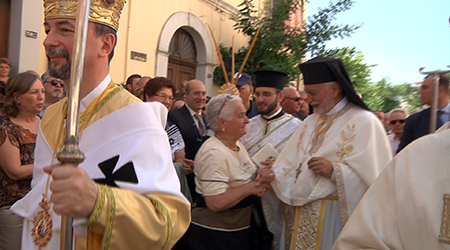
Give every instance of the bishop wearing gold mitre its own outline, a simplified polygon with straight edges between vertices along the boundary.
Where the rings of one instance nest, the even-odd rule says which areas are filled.
[[[143,103],[118,84],[113,82],[109,74],[109,65],[116,43],[120,14],[125,4],[125,0],[91,0],[83,74],[80,91],[79,128],[79,146],[86,159],[77,167],[61,166],[55,156],[63,147],[68,99],[64,99],[48,108],[41,122],[37,138],[31,191],[13,206],[12,210],[24,218],[23,226],[22,249],[58,249],[60,245],[61,214],[74,218],[73,227],[73,244],[75,249],[170,249],[186,230],[190,221],[190,206],[181,193],[176,173],[172,165],[170,147],[164,130],[167,112],[165,107],[156,102]],[[73,57],[74,35],[77,24],[75,17],[78,7],[78,0],[44,0],[45,31],[47,35],[44,41],[50,75],[69,83],[71,61]]]

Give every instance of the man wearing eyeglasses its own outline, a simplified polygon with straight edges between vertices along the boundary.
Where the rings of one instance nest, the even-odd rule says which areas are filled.
[[[280,103],[284,96],[283,90],[286,80],[286,74],[282,72],[267,70],[260,70],[255,72],[256,78],[255,101],[259,114],[250,119],[250,123],[247,126],[247,134],[240,139],[251,157],[252,157],[262,148],[270,142],[278,152],[282,151],[287,141],[301,123],[301,121],[286,113],[281,107]],[[265,217],[269,231],[273,233],[274,237],[272,250],[283,250],[285,245],[284,240],[285,234],[284,205],[278,198],[272,190],[268,190],[262,198],[262,203]]]
[[[403,133],[403,130],[404,126],[407,116],[407,114],[405,110],[401,108],[398,108],[391,110],[389,114],[389,122],[392,133],[388,135],[387,135],[391,148],[392,156],[395,156],[398,146],[400,142],[400,139]]]
[[[300,113],[298,113],[302,104],[305,101],[301,97],[297,90],[291,87],[285,87],[283,90],[283,98],[281,101],[281,106],[282,108],[286,113],[290,114],[299,119],[302,120],[307,116],[305,115],[300,116]]]
[[[42,80],[44,84],[45,92],[45,98],[44,107],[38,116],[42,117],[47,107],[57,102],[62,98],[64,97],[64,83],[61,79],[50,76],[48,72],[45,72],[41,77]]]
[[[307,94],[305,91],[299,91],[299,94],[302,99],[299,112],[293,114],[294,116],[299,117],[302,121],[312,113],[312,106],[311,108],[308,102],[306,102]]]

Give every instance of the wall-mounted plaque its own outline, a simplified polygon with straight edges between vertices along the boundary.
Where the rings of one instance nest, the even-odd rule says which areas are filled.
[[[25,36],[31,38],[36,39],[37,37],[37,32],[28,30],[25,31]]]
[[[131,51],[131,59],[134,60],[140,61],[142,62],[146,62],[147,58],[147,55],[146,54],[133,51]]]

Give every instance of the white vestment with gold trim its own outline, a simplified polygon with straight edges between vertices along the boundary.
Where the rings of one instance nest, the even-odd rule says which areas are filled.
[[[80,136],[79,143],[80,150],[87,157],[78,167],[84,170],[96,182],[110,179],[115,186],[107,182],[115,197],[101,211],[107,210],[108,216],[101,216],[94,226],[107,229],[109,234],[103,234],[107,240],[102,241],[101,249],[146,249],[150,246],[161,249],[163,245],[169,248],[184,234],[190,221],[190,206],[180,191],[180,185],[172,163],[171,154],[167,134],[164,130],[167,117],[167,109],[159,103],[143,103],[122,88],[110,83],[111,79],[109,75],[80,102],[80,113],[82,114],[105,93],[104,98],[97,102],[96,108],[90,123]],[[15,203],[11,209],[24,218],[22,241],[22,249],[27,250],[35,249],[48,250],[59,249],[61,229],[61,215],[55,213],[52,206],[48,212],[52,220],[52,234],[46,246],[40,248],[34,244],[32,233],[34,219],[42,209],[39,205],[43,195],[48,189],[47,199],[50,199],[51,192],[46,185],[48,175],[42,170],[46,166],[57,163],[55,154],[58,143],[62,146],[62,131],[63,107],[66,99],[48,108],[40,125],[36,143],[31,190],[25,197]],[[88,218],[74,219],[73,232],[75,249],[86,249],[86,239],[90,231],[87,226]],[[137,179],[129,181],[125,178],[121,178],[124,168],[131,175],[135,175]],[[157,210],[158,206],[169,212],[165,214]],[[101,201],[103,196],[99,190],[97,202]],[[163,196],[170,197],[174,200],[165,201]],[[112,222],[108,224],[103,222],[102,218]],[[87,116],[81,114],[80,121]],[[178,225],[182,225],[182,229],[178,231]]]
[[[292,136],[273,166],[276,178],[272,185],[278,197],[284,202],[289,205],[286,210],[287,233],[286,242],[287,249],[330,249],[345,222],[369,187],[391,159],[390,147],[383,128],[381,124],[373,114],[352,103],[348,103],[334,114],[321,116],[314,114],[308,116]],[[333,163],[334,171],[331,179],[316,174],[308,168],[307,162],[313,157],[324,157]],[[323,124],[319,119],[323,119]]]
[[[259,115],[252,118],[247,126],[247,134],[243,136],[240,140],[246,148],[251,158],[263,147],[269,143],[271,143],[278,152],[281,152],[292,134],[302,122],[302,121],[288,114],[285,114],[278,118],[268,121]],[[284,218],[284,205],[278,198],[272,190],[268,190],[262,198],[262,204],[268,228],[274,235],[273,248],[275,250],[284,250],[285,227]]]
[[[332,249],[450,249],[450,201],[444,202],[443,196],[450,193],[450,156],[449,152],[450,144],[450,129],[441,132],[419,138],[403,150],[394,158],[369,189],[359,204],[343,229]],[[445,204],[447,206],[446,215],[442,212]]]

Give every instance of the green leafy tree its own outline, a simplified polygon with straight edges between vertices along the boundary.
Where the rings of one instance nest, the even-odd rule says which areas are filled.
[[[235,71],[236,73],[239,69],[259,26],[262,25],[262,27],[246,65],[244,71],[251,74],[258,69],[267,69],[283,71],[288,74],[288,81],[296,80],[299,76],[300,72],[297,66],[302,60],[307,52],[319,52],[324,50],[326,42],[332,39],[340,37],[348,37],[360,27],[359,25],[346,25],[334,24],[337,14],[352,8],[354,2],[350,0],[340,0],[335,3],[330,2],[327,8],[319,9],[317,13],[310,16],[305,24],[294,27],[287,26],[285,21],[289,20],[289,16],[297,9],[303,9],[304,0],[285,0],[267,1],[261,13],[253,4],[251,0],[245,0],[238,6],[239,12],[231,18],[236,22],[234,26],[235,29],[250,37],[248,46],[239,48],[235,54]],[[231,48],[226,47],[222,44],[220,48],[227,70],[231,73]],[[221,68],[217,67],[214,72],[214,83],[221,86],[224,82],[224,79]]]
[[[354,48],[344,47],[346,48],[337,48],[320,52],[318,55],[323,56],[328,56],[342,59],[347,71],[356,91],[361,94],[364,102],[373,110],[381,110],[384,112],[388,112],[394,108],[403,107],[410,111],[421,105],[420,99],[417,94],[417,90],[413,85],[406,83],[395,85],[389,82],[387,78],[382,79],[376,83],[371,82],[371,77],[372,69],[377,64],[369,65],[364,62],[364,55]]]
[[[371,68],[377,65],[369,65],[364,62],[364,56],[362,52],[358,51],[353,47],[345,47],[343,48],[337,48],[323,51],[318,54],[320,56],[327,56],[335,58],[340,58],[343,62],[351,80],[357,93],[361,94],[364,101],[366,103],[370,102],[374,97],[374,89],[371,82],[371,74],[372,72]]]
[[[375,89],[375,93],[374,99],[375,101],[371,103],[368,104],[371,105],[374,110],[381,110],[386,113],[395,108],[400,106],[400,102],[398,97],[397,99],[398,93],[397,89],[393,84],[389,83],[387,78],[383,78],[376,84]]]
[[[404,83],[403,86],[403,91],[402,100],[407,103],[406,107],[408,111],[409,112],[410,112],[416,109],[422,105],[420,97],[417,92],[419,90],[412,84],[408,83]]]
[[[365,103],[373,110],[381,110],[386,113],[390,111],[395,108],[401,107],[405,107],[409,112],[421,105],[420,99],[417,93],[417,89],[413,85],[406,83],[396,85],[389,83],[387,78],[383,78],[375,84],[370,87],[372,99]]]

